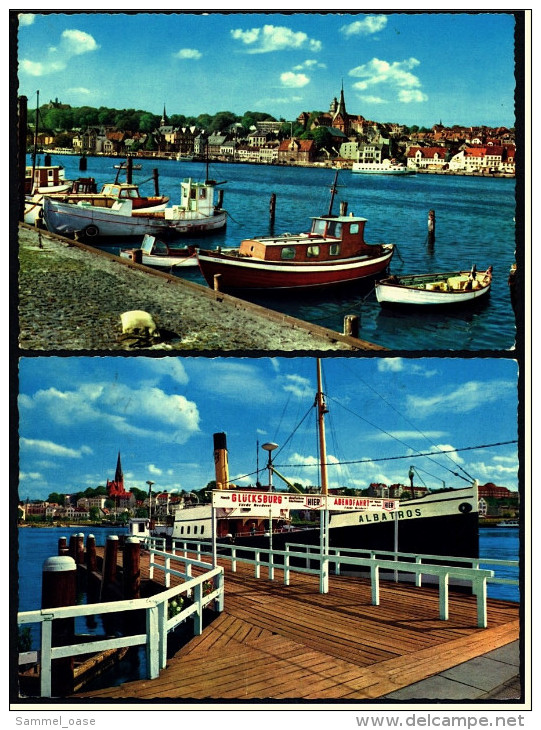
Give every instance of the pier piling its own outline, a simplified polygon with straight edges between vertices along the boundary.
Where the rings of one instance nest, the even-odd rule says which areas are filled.
[[[272,193],[270,201],[269,209],[270,217],[270,225],[273,226],[275,221],[276,196],[276,194]]]
[[[155,196],[159,196],[160,195],[159,190],[159,175],[158,170],[157,168],[153,168],[152,175],[154,183],[154,186]]]
[[[117,571],[118,541],[118,536],[114,535],[108,535],[106,542],[104,560],[102,571],[102,600],[109,600],[109,596],[113,592],[116,579]]]
[[[428,244],[433,245],[435,241],[436,225],[435,210],[430,210],[428,214]]]
[[[345,336],[349,336],[359,338],[360,328],[360,317],[357,315],[346,315],[344,318],[344,327],[343,332]]]
[[[125,542],[123,553],[123,588],[124,598],[129,599],[136,599],[140,597],[141,574],[140,571],[140,551],[141,545],[138,537],[128,537]]]
[[[65,536],[61,536],[58,541],[58,555],[60,556],[65,555],[69,555],[69,550],[67,542],[67,538]]]
[[[76,604],[77,567],[73,558],[69,556],[55,556],[47,559],[43,564],[42,581],[42,609],[54,608]],[[73,691],[73,657],[53,660],[52,681],[52,696],[65,696]],[[53,621],[52,630],[52,646],[70,645],[74,641],[74,618],[68,619],[57,619]]]

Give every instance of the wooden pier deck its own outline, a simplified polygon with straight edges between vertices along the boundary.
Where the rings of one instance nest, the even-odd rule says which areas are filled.
[[[193,638],[174,655],[157,679],[131,681],[116,687],[79,693],[74,698],[158,700],[293,701],[334,701],[373,700],[519,639],[519,606],[505,601],[488,599],[488,628],[478,629],[475,599],[468,594],[450,591],[449,621],[440,621],[437,590],[382,580],[379,606],[372,606],[368,579],[331,575],[328,595],[318,593],[318,576],[292,573],[290,586],[284,586],[282,570],[275,570],[275,580],[253,578],[253,567],[239,564],[235,574],[226,562],[225,567],[225,610],[205,627],[201,636]],[[148,575],[142,558],[142,576]]]

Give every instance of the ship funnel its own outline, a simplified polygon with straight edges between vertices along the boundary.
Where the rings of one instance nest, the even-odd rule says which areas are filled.
[[[213,437],[214,441],[214,454],[216,481],[216,489],[227,489],[229,482],[227,445],[225,433],[215,433]]]

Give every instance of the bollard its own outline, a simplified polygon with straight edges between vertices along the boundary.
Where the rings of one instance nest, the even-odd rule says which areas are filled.
[[[220,284],[221,274],[215,274],[214,277],[214,291],[219,292],[220,290]]]
[[[358,339],[360,330],[360,317],[357,315],[346,315],[344,318],[344,327],[343,332],[345,336],[349,336],[354,337]]]
[[[42,610],[52,608],[76,605],[76,565],[74,559],[68,556],[55,556],[47,559],[43,564],[42,579]],[[73,693],[73,656],[53,660],[51,667],[51,687],[53,696],[65,696]],[[74,641],[74,618],[54,620],[52,628],[52,646],[71,645]]]
[[[65,555],[69,555],[69,549],[67,543],[67,537],[63,536],[59,538],[58,543],[58,555],[60,556]]]
[[[69,547],[68,549],[69,555],[76,563],[77,553],[77,545],[78,541],[77,536],[76,534],[72,534],[70,537],[69,542]]]
[[[270,201],[270,205],[269,209],[270,215],[270,225],[273,226],[275,221],[275,216],[276,198],[276,194],[272,193]]]
[[[140,551],[141,545],[138,537],[128,537],[125,542],[123,554],[123,593],[125,599],[136,599],[140,597],[140,584],[141,580],[140,567]]]
[[[83,155],[80,159],[79,164],[79,170],[82,171],[86,171],[87,169],[87,160],[86,156]]]
[[[152,172],[153,179],[154,183],[155,196],[159,196],[159,176],[158,169],[154,168]]]

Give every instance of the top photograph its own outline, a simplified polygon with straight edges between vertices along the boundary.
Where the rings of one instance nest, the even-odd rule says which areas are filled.
[[[523,342],[526,273],[529,250],[526,225],[526,20],[524,11],[345,13],[45,12],[10,12],[12,114],[10,176],[19,193],[13,197],[10,235],[18,249],[18,347],[20,354],[55,352],[219,354],[260,353],[512,352]]]

